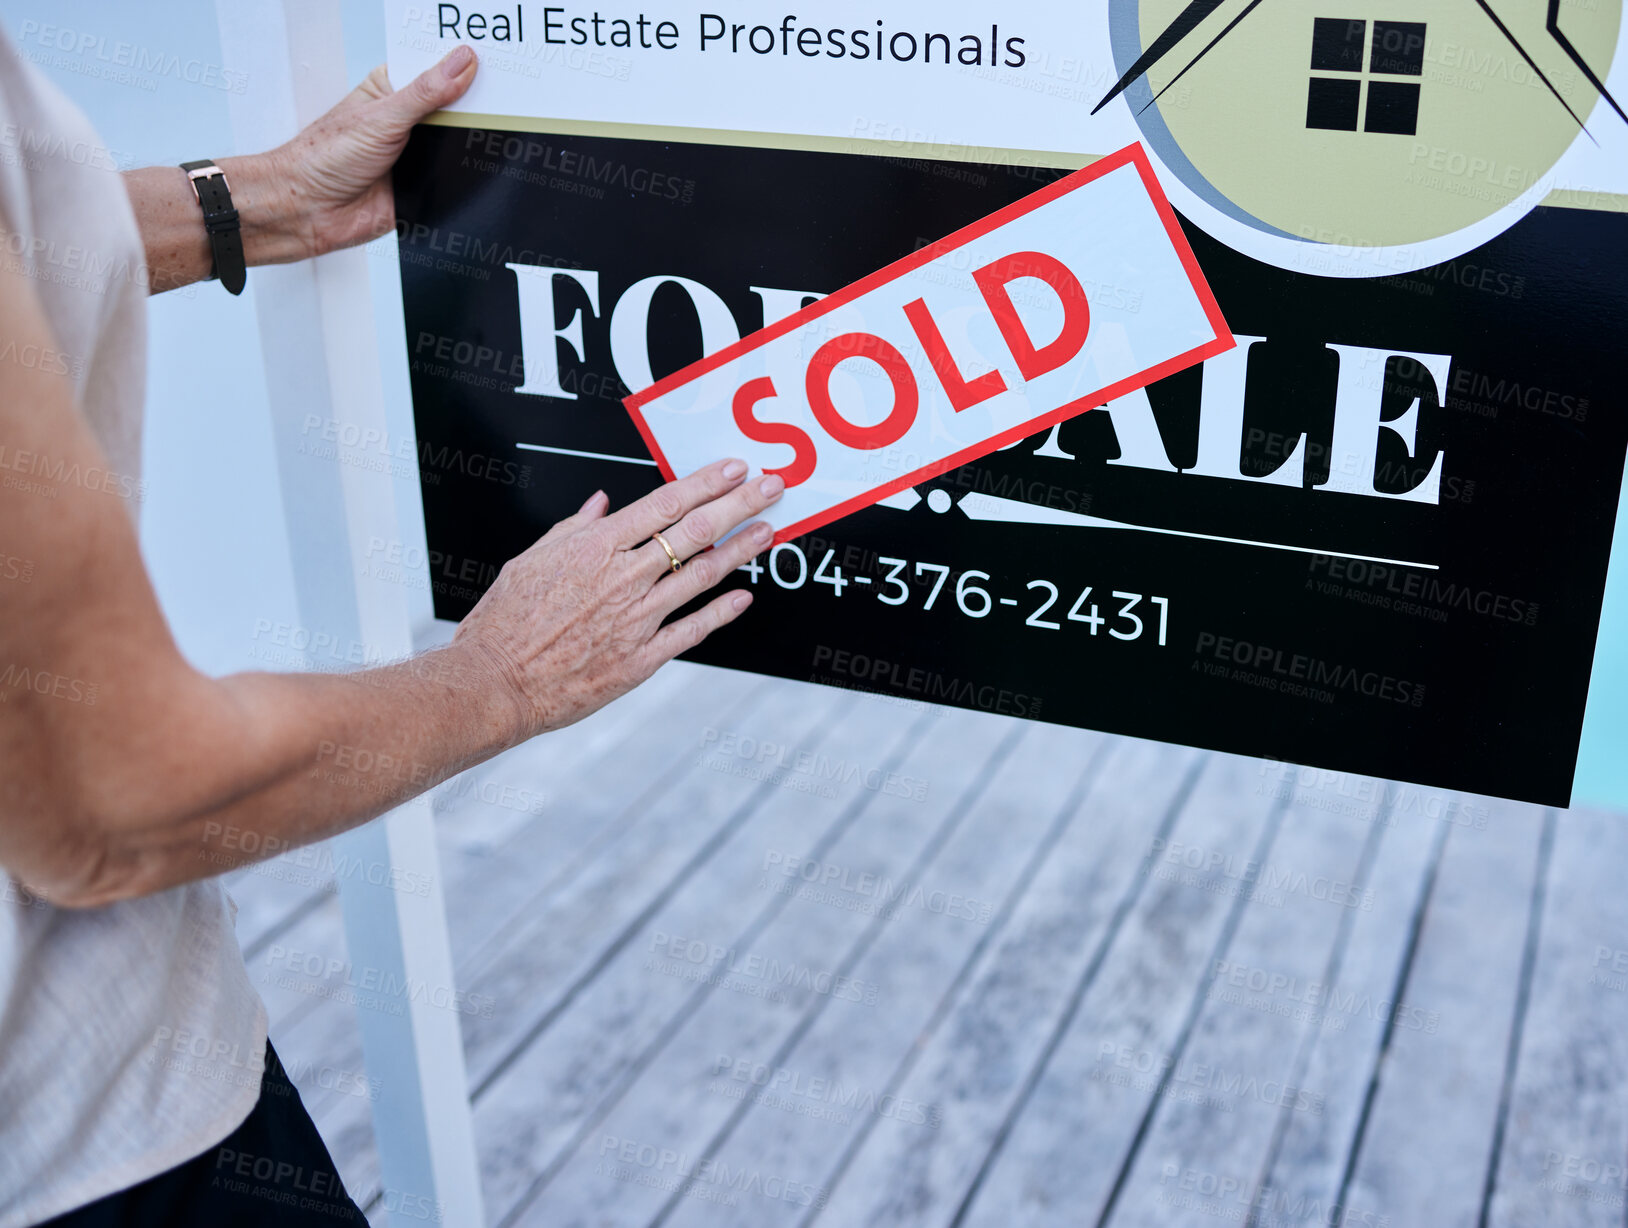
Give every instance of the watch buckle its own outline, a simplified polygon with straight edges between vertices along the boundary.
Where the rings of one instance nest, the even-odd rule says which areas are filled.
[[[207,179],[217,176],[221,178],[226,189],[230,193],[230,185],[224,171],[216,165],[212,163],[205,166],[195,168],[187,171],[188,181],[201,205],[201,195],[199,194],[197,181],[201,179]]]

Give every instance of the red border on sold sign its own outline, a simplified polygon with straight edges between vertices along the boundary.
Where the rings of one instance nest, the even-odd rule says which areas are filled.
[[[843,288],[785,318],[683,368],[623,401],[665,480],[673,481],[677,475],[662,451],[641,410],[647,402],[685,384],[911,271],[1128,163],[1135,166],[1215,334],[1211,340],[943,458],[775,532],[773,544],[786,542],[942,473],[1234,347],[1236,343],[1140,143],[1133,143]]]

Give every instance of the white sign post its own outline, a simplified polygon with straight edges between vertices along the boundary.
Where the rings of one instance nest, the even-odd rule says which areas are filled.
[[[383,432],[385,413],[366,253],[354,249],[302,264],[255,269],[249,279],[259,326],[300,621],[332,642],[360,647],[364,659],[402,658],[414,650],[406,587],[363,572],[369,542],[403,539],[390,476],[350,464],[312,464],[297,454],[308,414]],[[366,1066],[380,1084],[373,1117],[386,1208],[406,1216],[450,1224],[484,1223],[451,959],[430,801],[424,796],[335,841],[339,854],[371,871],[339,882],[350,966],[382,984],[402,987],[399,1014],[358,1007]],[[347,90],[339,8],[317,0],[263,0],[253,5],[217,0],[224,59],[247,73],[249,89],[231,100],[236,144],[244,152],[274,147],[331,107]],[[429,883],[428,894],[394,890],[398,882]]]

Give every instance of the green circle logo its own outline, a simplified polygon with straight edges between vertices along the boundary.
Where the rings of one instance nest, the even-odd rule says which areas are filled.
[[[1492,4],[1469,0],[1321,0],[1317,5],[1173,0],[1116,0],[1110,16],[1115,58],[1125,96],[1147,142],[1185,186],[1228,216],[1266,233],[1344,247],[1371,248],[1420,243],[1447,236],[1490,217],[1535,187],[1583,133],[1608,75],[1621,21],[1621,0],[1566,0]],[[1620,123],[1615,100],[1599,109],[1598,123]]]

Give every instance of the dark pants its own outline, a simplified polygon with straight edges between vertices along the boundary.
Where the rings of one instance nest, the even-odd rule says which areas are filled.
[[[49,1221],[47,1228],[146,1228],[157,1225],[256,1228],[260,1226],[366,1224],[365,1217],[346,1193],[326,1146],[268,1041],[260,1099],[246,1120],[228,1138],[195,1158],[139,1184]]]

